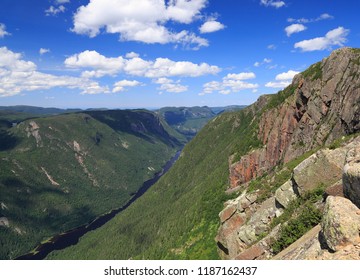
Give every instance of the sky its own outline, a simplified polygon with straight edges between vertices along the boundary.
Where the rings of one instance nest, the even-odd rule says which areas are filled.
[[[360,28],[358,17],[360,1],[354,0],[188,0],[0,0],[0,105],[26,105],[65,108],[155,108],[167,106],[209,106],[248,105],[256,101],[260,95],[275,93],[287,86],[295,75],[329,55],[331,51],[344,46],[360,47]]]

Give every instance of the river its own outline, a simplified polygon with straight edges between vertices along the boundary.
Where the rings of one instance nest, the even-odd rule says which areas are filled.
[[[54,236],[44,243],[43,243],[36,247],[33,251],[29,253],[16,258],[16,260],[40,260],[45,259],[47,255],[53,251],[57,250],[61,250],[78,243],[79,239],[87,233],[91,231],[99,228],[116,216],[119,213],[123,211],[127,208],[140,197],[168,171],[179,157],[181,152],[181,150],[175,154],[175,156],[168,161],[160,172],[156,173],[154,177],[144,182],[141,188],[137,192],[126,204],[119,208],[111,211],[107,213],[96,218],[89,223],[63,233]]]

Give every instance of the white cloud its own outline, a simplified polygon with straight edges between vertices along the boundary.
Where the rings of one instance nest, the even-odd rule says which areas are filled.
[[[288,18],[287,21],[291,23],[295,22],[300,23],[309,23],[316,22],[329,19],[333,19],[334,17],[332,15],[325,13],[323,15],[322,13],[319,17],[310,19],[304,18],[295,19],[293,18]]]
[[[68,76],[57,76],[37,71],[37,67],[33,62],[22,60],[22,55],[18,53],[15,53],[3,46],[0,50],[0,97],[11,96],[19,94],[26,91],[42,90],[57,87],[63,87],[73,89],[81,89],[83,94],[93,94],[110,92],[108,88],[100,86],[97,82],[88,79]]]
[[[263,5],[267,7],[272,6],[270,7],[280,8],[286,5],[287,4],[283,1],[271,0],[260,0],[260,3]]]
[[[277,46],[273,44],[271,44],[267,46],[267,49],[274,50],[278,47]]]
[[[135,87],[141,85],[141,82],[134,80],[122,80],[115,83],[112,92],[115,93],[125,91],[127,87]]]
[[[135,1],[121,0],[92,0],[86,5],[79,8],[74,16],[74,26],[72,31],[78,34],[84,34],[93,37],[97,36],[102,29],[109,33],[116,33],[120,35],[120,40],[127,41],[137,41],[150,44],[157,43],[163,44],[170,43],[178,43],[196,49],[201,47],[208,46],[208,41],[186,30],[179,32],[174,32],[166,27],[167,22],[186,24],[190,24],[201,15],[201,11],[207,3],[207,0],[172,0],[168,1],[162,0],[139,0]]]
[[[272,59],[266,58],[264,58],[262,62],[255,62],[254,65],[256,67],[258,67],[264,64],[268,64],[272,62]]]
[[[198,95],[202,95],[209,94],[214,92],[218,92],[221,94],[227,94],[239,92],[239,91],[249,89],[253,89],[253,90],[258,88],[258,84],[249,83],[244,81],[245,80],[257,78],[255,74],[251,72],[245,72],[243,73],[233,74],[229,74],[223,78],[221,82],[217,81],[212,81],[207,83],[203,85],[203,91]]]
[[[114,76],[122,72],[130,75],[151,78],[179,76],[184,77],[197,77],[210,74],[216,74],[222,70],[219,67],[210,65],[206,63],[197,64],[187,61],[173,61],[167,58],[158,58],[154,61],[149,60],[145,60],[137,56],[130,55],[131,58],[116,57],[108,58],[94,51],[86,51],[68,57],[64,62],[67,67],[80,69],[83,68],[93,69],[82,72],[82,77],[101,77],[107,75]]]
[[[256,75],[252,72],[241,72],[243,73],[233,74],[229,74],[223,78],[225,79],[223,80],[243,80],[252,79],[256,78]]]
[[[41,48],[40,47],[39,54],[42,55],[50,52],[50,50],[49,49]]]
[[[323,37],[318,37],[313,39],[301,41],[296,43],[294,46],[296,48],[300,48],[302,52],[315,51],[320,50],[331,49],[332,46],[342,46],[347,42],[347,38],[346,38],[350,31],[350,30],[346,29],[342,27],[337,28],[330,31]]]
[[[181,81],[174,81],[171,79],[165,78],[163,77],[156,80],[154,80],[154,83],[161,85],[158,89],[158,90],[173,93],[178,93],[185,92],[188,90],[188,86],[181,85],[180,82]]]
[[[265,87],[274,88],[284,88],[289,85],[291,84],[291,82],[295,75],[296,75],[299,73],[298,71],[290,70],[287,72],[281,73],[276,76],[275,79],[277,81],[273,82],[267,82],[269,83],[265,84]]]
[[[275,80],[279,81],[288,80],[292,80],[295,75],[299,74],[299,72],[298,71],[290,70],[287,72],[281,73],[276,76],[275,79]]]
[[[141,56],[137,53],[133,52],[130,52],[126,54],[125,57],[129,59],[138,57]]]
[[[102,55],[95,51],[89,51],[87,50],[79,54],[73,55],[67,58],[64,63],[67,67],[74,68],[85,68],[96,69],[92,71],[87,71],[83,72],[82,76],[87,77],[101,77],[107,75],[113,76],[124,69],[125,65],[125,60],[122,56],[112,58],[108,58]]]
[[[56,0],[55,3],[57,4],[61,4],[70,3],[70,0]]]
[[[226,27],[223,24],[215,20],[210,20],[206,22],[199,28],[201,34],[202,33],[210,33],[218,31],[223,29]]]
[[[4,24],[0,23],[0,38],[2,38],[8,35],[12,35],[6,31],[6,26]]]
[[[280,81],[276,82],[269,82],[265,84],[265,87],[274,88],[282,88],[282,89],[286,87],[291,84],[291,81]]]
[[[292,34],[301,32],[307,29],[307,27],[302,24],[295,23],[297,24],[292,24],[286,27],[285,30],[286,33],[289,38]]]
[[[51,6],[46,10],[45,11],[46,16],[54,16],[58,14],[58,13],[62,13],[65,12],[66,9],[65,6],[61,5],[57,7],[53,6]]]

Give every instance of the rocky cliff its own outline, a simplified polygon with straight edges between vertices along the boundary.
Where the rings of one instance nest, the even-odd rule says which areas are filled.
[[[216,239],[220,256],[224,259],[267,259],[271,258],[284,259],[360,259],[359,231],[360,227],[359,213],[360,199],[360,149],[360,137],[355,138],[360,129],[360,49],[342,48],[334,52],[322,61],[313,65],[307,70],[297,75],[290,86],[276,96],[264,97],[260,100],[262,110],[258,114],[258,138],[263,146],[248,153],[235,162],[230,158],[229,189],[240,193],[237,198],[226,202],[224,210],[219,215],[221,224]]]
[[[350,48],[343,48],[333,52],[328,58],[313,65],[307,70],[295,77],[291,85],[278,96],[290,96],[277,106],[275,98],[265,106],[259,122],[258,139],[263,143],[263,147],[255,150],[243,157],[237,162],[230,164],[230,188],[234,188],[268,171],[278,164],[291,161],[304,153],[324,144],[329,144],[341,136],[353,133],[360,130],[360,50]]]

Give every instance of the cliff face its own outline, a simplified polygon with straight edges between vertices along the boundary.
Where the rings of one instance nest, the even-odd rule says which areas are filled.
[[[295,77],[291,85],[277,95],[264,98],[266,102],[258,116],[258,138],[264,146],[241,157],[239,161],[229,164],[230,174],[229,182],[231,191],[242,191],[237,198],[226,202],[220,216],[220,227],[216,239],[220,256],[224,259],[326,259],[360,259],[360,224],[359,220],[360,190],[359,178],[360,146],[360,137],[355,137],[360,130],[360,49],[342,48],[334,52],[327,58]]]
[[[350,134],[360,130],[360,53],[358,49],[344,48],[333,52],[329,57],[320,62],[313,65],[306,71],[296,76],[290,86],[283,93],[290,95],[282,104],[273,108],[266,108],[260,118],[258,137],[264,146],[249,153],[230,166],[230,188],[234,188],[266,172],[281,162],[285,163],[321,145],[330,143],[342,135]]]

